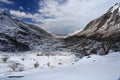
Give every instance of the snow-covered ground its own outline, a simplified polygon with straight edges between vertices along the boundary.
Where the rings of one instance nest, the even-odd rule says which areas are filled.
[[[0,61],[0,80],[120,80],[120,52],[115,52],[104,56],[94,55],[87,56],[83,58],[78,60],[74,55],[68,53],[56,55],[37,55],[42,53],[36,53],[32,54],[26,53],[28,54],[6,54],[10,56],[6,63],[2,63],[4,62],[1,60]],[[24,67],[23,71],[20,72],[16,70],[17,71],[12,71],[12,69],[10,67],[11,63],[12,65],[14,63],[21,63],[19,64],[23,66],[21,67]],[[36,63],[40,65],[36,68],[35,68],[34,64]],[[4,57],[2,56],[4,55],[5,57],[5,54],[0,54],[0,58]],[[14,77],[16,76],[20,77],[22,78],[16,78]],[[8,78],[9,77],[13,77],[15,78]],[[18,67],[19,68],[22,66]]]

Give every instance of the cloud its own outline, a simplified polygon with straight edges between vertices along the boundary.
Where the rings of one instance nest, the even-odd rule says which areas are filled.
[[[26,9],[30,10],[32,9],[28,8]]]
[[[52,0],[46,0],[42,2],[40,1],[39,5],[40,7],[39,12],[43,14],[40,15],[47,16],[59,16],[59,10],[58,1]],[[41,9],[41,7],[42,7],[42,8]]]
[[[0,0],[0,2],[8,4],[14,4],[14,2],[7,0]]]
[[[118,2],[118,0],[114,1],[115,0],[66,0],[64,3],[60,4],[59,3],[60,0],[45,0],[42,2],[40,1],[39,5],[40,7],[39,12],[40,12],[42,16],[47,16],[47,17],[51,16],[55,18],[48,19],[44,18],[44,20],[42,20],[44,24],[42,24],[42,27],[47,30],[49,30],[55,33],[62,34],[70,33],[71,32],[79,29],[83,29],[88,22],[99,17],[103,14],[113,5],[117,2]]]
[[[99,17],[103,14],[112,6],[116,3],[120,1],[118,0],[40,0],[39,4],[39,8],[37,13],[34,14],[22,12],[18,10],[10,10],[10,14],[11,14],[20,18],[27,18],[32,19],[35,23],[36,24],[40,26],[44,29],[51,32],[62,35],[70,33],[76,30],[83,29],[88,22]]]
[[[11,10],[9,11],[11,15],[21,18],[24,18],[22,19],[26,18],[33,19],[31,20],[37,23],[40,23],[40,19],[43,18],[37,13],[34,14],[22,12],[18,10]]]
[[[24,9],[21,5],[19,8],[20,10],[24,10]]]

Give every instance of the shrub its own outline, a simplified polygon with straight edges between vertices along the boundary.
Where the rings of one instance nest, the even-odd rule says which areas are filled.
[[[36,54],[36,56],[44,56],[44,54]]]
[[[62,63],[57,63],[60,65],[62,65]]]
[[[20,59],[23,61],[26,59],[22,58]]]
[[[47,66],[50,66],[50,63],[48,61]]]
[[[2,57],[1,59],[5,64],[9,58],[10,57],[6,55]]]
[[[102,42],[101,47],[103,49],[103,53],[100,55],[104,55],[108,54],[111,49],[113,45],[112,43],[108,42]]]
[[[90,54],[89,56],[88,54],[87,58],[91,58]]]
[[[14,63],[8,66],[14,71],[20,71],[18,72],[23,71],[24,71],[24,66],[22,64],[18,63]]]
[[[35,68],[38,68],[39,67],[39,63],[37,61],[34,65]]]

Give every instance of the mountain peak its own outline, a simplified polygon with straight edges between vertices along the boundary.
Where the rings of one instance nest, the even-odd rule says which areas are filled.
[[[120,2],[118,3],[117,3],[108,10],[108,11],[113,12],[117,10],[117,8],[119,13],[120,11]]]
[[[110,39],[108,40],[119,41],[120,41],[119,37],[120,39],[119,33],[120,35],[120,24],[119,26],[120,22],[120,3],[116,3],[115,5],[110,8],[107,12],[100,17],[94,20],[87,24],[87,25],[81,32],[76,35],[81,36],[83,36],[95,39],[103,40],[107,39],[106,40]]]

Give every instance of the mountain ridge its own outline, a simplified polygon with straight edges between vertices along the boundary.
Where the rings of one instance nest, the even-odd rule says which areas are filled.
[[[61,44],[57,43],[60,41],[51,34],[45,31],[39,27],[35,25],[26,23],[22,21],[15,19],[14,19],[8,15],[4,12],[0,11],[0,51],[20,51],[35,50],[45,51],[50,50],[50,51],[52,50],[56,50],[56,46]]]
[[[119,28],[120,22],[120,3],[116,3],[115,5],[110,8],[107,12],[100,17],[94,20],[89,22],[83,30],[77,34],[75,35],[78,36],[83,36],[96,39],[104,39],[108,38],[115,41],[120,41],[120,35],[119,37],[120,33],[120,26]]]
[[[79,52],[87,54],[91,52],[90,47],[90,46],[94,49],[99,50],[103,47],[99,47],[99,45],[107,44],[115,44],[112,47],[112,50],[115,51],[119,51],[120,45],[120,26],[120,3],[118,3],[113,6],[104,14],[100,17],[94,20],[87,24],[87,25],[83,30],[79,32],[77,31],[74,33],[72,33],[68,36],[57,36],[48,32],[45,31],[39,27],[35,25],[26,23],[22,21],[15,19],[12,18],[4,12],[0,11],[0,51],[25,51],[30,50],[47,51],[47,52],[52,51],[61,51],[64,49],[68,49],[74,52]],[[95,45],[98,46],[94,48]],[[117,49],[115,47],[118,47],[118,49]],[[113,50],[113,47],[115,49]],[[94,51],[93,53],[95,53]]]
[[[67,48],[71,49],[71,51],[79,53],[75,55],[77,55],[77,56],[93,54],[107,54],[111,51],[115,52],[120,51],[120,13],[119,8],[120,10],[120,4],[118,3],[116,4],[112,7],[104,14],[100,17],[94,20],[89,22],[83,30],[76,34],[68,37],[64,39]]]

